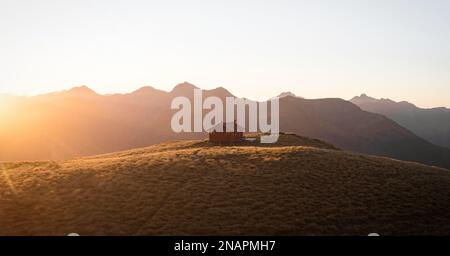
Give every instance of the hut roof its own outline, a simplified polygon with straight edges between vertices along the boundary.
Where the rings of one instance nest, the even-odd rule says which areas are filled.
[[[224,122],[220,123],[210,129],[208,129],[208,132],[215,132],[213,131],[220,132],[234,132],[232,131],[239,132],[243,132],[244,130],[244,128],[240,126],[235,122]]]

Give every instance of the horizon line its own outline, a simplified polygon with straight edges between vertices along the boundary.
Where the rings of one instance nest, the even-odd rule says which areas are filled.
[[[123,92],[101,93],[97,92],[96,90],[85,84],[78,85],[65,89],[27,95],[28,94],[4,93],[0,92],[0,96],[21,97],[29,98],[43,96],[60,93],[69,92],[76,89],[80,89],[85,88],[90,91],[100,96],[128,95],[137,92],[142,89],[146,88],[150,88],[154,90],[161,91],[167,93],[173,92],[176,87],[185,84],[191,85],[195,89],[200,89],[203,91],[211,91],[219,89],[223,89],[227,91],[234,96],[238,98],[224,86],[220,86],[210,89],[206,89],[200,88],[190,82],[184,81],[184,82],[176,84],[170,91],[158,88],[151,85],[144,85],[137,88],[128,92]],[[306,100],[331,99],[340,99],[351,102],[351,100],[356,97],[366,96],[373,99],[378,100],[389,100],[395,103],[401,103],[403,102],[411,104],[420,109],[437,109],[441,108],[450,109],[450,106],[443,106],[425,107],[419,106],[413,102],[405,100],[396,100],[389,98],[377,98],[363,92],[358,95],[352,96],[351,99],[346,99],[338,97],[328,97],[310,98],[306,98],[295,93],[291,91],[281,91],[279,94],[266,99],[273,98],[285,93],[292,93],[295,97],[302,98]],[[242,98],[253,100],[249,97],[239,97]]]

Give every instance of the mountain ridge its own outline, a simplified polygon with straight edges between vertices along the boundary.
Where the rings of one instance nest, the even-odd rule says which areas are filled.
[[[377,99],[370,97],[365,97],[357,96],[350,100],[353,103],[357,105],[362,109],[367,111],[384,115],[410,130],[419,136],[434,144],[448,148],[450,148],[450,109],[444,107],[428,108],[420,108],[413,104],[405,101],[396,102],[388,99]]]
[[[170,109],[171,100],[178,95],[193,98],[191,94],[196,87],[184,82],[178,89],[168,92],[151,88],[146,88],[128,94],[98,95],[94,97],[82,97],[75,93],[68,97],[57,94],[22,99],[14,104],[10,112],[16,114],[6,114],[4,123],[0,123],[0,160],[57,160],[105,153],[146,146],[170,140],[206,138],[207,133],[174,133],[170,126],[170,119],[176,111]],[[427,142],[388,118],[362,110],[353,103],[338,98],[316,99],[306,99],[294,97],[282,97],[280,101],[280,130],[286,132],[291,132],[326,141],[342,149],[394,158],[450,168],[450,151]],[[227,89],[219,87],[211,90],[203,90],[204,97],[215,96],[222,98],[231,94]],[[184,90],[189,91],[183,95]]]

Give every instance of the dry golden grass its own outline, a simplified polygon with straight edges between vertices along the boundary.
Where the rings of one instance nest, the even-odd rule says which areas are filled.
[[[84,235],[284,235],[290,234],[301,235],[364,235],[375,232],[385,235],[416,234],[450,235],[450,172],[442,169],[384,158],[350,153],[334,149],[328,144],[292,135],[283,135],[279,144],[268,147],[248,144],[223,147],[211,145],[204,141],[185,141],[162,144],[146,148],[68,161],[52,162],[6,163],[0,164],[0,235],[63,235],[74,232]]]

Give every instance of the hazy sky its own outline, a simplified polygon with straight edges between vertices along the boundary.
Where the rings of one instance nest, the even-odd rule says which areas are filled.
[[[347,99],[363,92],[375,97],[387,97],[397,100],[407,100],[424,107],[441,106],[450,107],[450,1],[415,0],[293,1],[232,1],[210,1],[94,0],[0,0],[0,93],[9,93],[30,95],[64,89],[79,85],[87,85],[100,93],[129,92],[147,84],[168,91],[179,82],[188,81],[202,88],[226,87],[234,94],[255,99],[265,99],[286,90],[308,98],[339,97]]]

